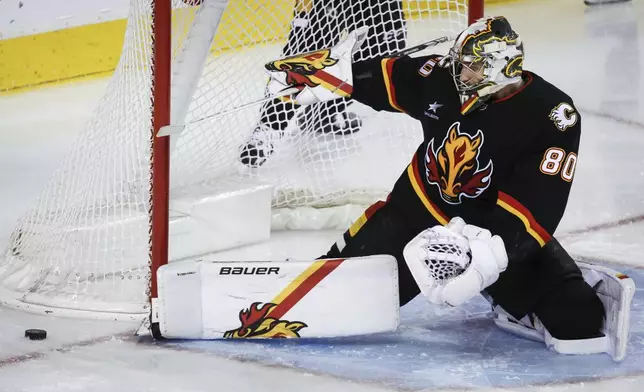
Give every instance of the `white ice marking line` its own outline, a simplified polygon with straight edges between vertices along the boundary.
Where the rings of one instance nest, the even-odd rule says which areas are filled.
[[[585,109],[583,108],[579,108],[579,111],[585,114],[589,114],[589,115],[606,119],[622,124],[632,126],[637,128],[644,129],[644,124],[638,121],[615,116],[610,114],[594,110]]]
[[[37,351],[11,357],[0,359],[0,367],[22,363],[32,360],[44,358],[49,354],[53,352],[64,353],[69,351],[72,349],[80,347],[85,347],[109,341],[115,338],[123,339],[129,337],[133,337],[133,332],[124,332],[126,333],[113,334],[108,336],[104,336],[83,341],[65,344],[57,348],[51,348],[41,352]]]
[[[636,216],[622,219],[616,221],[608,222],[586,227],[586,228],[570,230],[556,236],[558,238],[566,238],[577,235],[606,229],[610,229],[629,224],[637,223],[644,220],[644,215],[640,215]]]

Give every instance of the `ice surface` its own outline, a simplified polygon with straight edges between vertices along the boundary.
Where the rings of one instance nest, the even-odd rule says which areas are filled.
[[[527,54],[525,66],[552,81],[573,97],[583,117],[583,133],[578,167],[568,209],[556,235],[572,254],[596,261],[609,261],[632,276],[639,287],[634,300],[631,344],[625,362],[616,365],[607,355],[564,356],[545,350],[541,344],[513,337],[497,329],[492,323],[487,303],[479,298],[461,309],[433,308],[419,298],[401,310],[402,325],[397,333],[325,341],[181,342],[159,344],[131,337],[138,324],[62,319],[0,308],[0,392],[9,391],[254,391],[350,391],[471,389],[479,391],[505,390],[538,391],[642,391],[644,383],[644,271],[644,124],[643,39],[644,5],[642,1],[589,9],[579,0],[529,0],[488,8],[487,14],[504,14],[524,38]],[[0,243],[5,243],[18,217],[32,204],[100,96],[106,82],[100,80],[0,97],[0,232]],[[319,255],[336,239],[338,232],[275,233],[270,242],[214,254],[211,259],[304,258]],[[36,343],[22,337],[26,328],[48,329],[49,339]]]

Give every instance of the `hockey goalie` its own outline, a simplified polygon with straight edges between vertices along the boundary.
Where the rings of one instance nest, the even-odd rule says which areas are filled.
[[[567,354],[607,353],[619,362],[624,358],[628,341],[630,305],[635,289],[632,279],[606,267],[575,262],[553,235],[564,213],[577,164],[582,118],[571,97],[532,71],[523,69],[524,46],[521,39],[504,16],[482,18],[460,33],[445,55],[393,56],[354,62],[352,55],[366,38],[367,29],[359,29],[333,47],[302,55],[276,60],[265,66],[270,76],[269,89],[274,93],[297,86],[292,101],[302,105],[343,98],[358,101],[377,110],[402,113],[421,122],[425,137],[386,199],[369,207],[317,261],[238,264],[231,266],[170,264],[158,283],[183,293],[184,301],[156,307],[162,335],[199,338],[341,336],[394,330],[398,322],[398,309],[421,293],[433,305],[459,306],[481,293],[492,305],[497,326],[516,335],[540,341],[557,352]],[[266,300],[242,305],[234,300],[243,291]],[[224,324],[222,316],[238,308],[237,328]],[[193,296],[200,306],[185,308],[185,296]]]

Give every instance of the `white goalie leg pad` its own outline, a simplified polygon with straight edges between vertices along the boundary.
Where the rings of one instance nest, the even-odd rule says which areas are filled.
[[[624,274],[606,267],[597,265],[578,262],[578,265],[582,271],[584,278],[595,290],[604,306],[605,312],[605,321],[602,330],[607,340],[606,347],[604,351],[611,355],[615,361],[621,361],[625,358],[630,329],[630,316],[631,304],[635,291],[635,283],[631,278]]]
[[[332,337],[358,335],[395,331],[399,323],[398,272],[396,258],[384,255],[354,258],[301,261],[226,262],[192,261],[170,263],[159,268],[157,275],[158,297],[153,304],[152,323],[158,323],[161,335],[166,338],[183,338],[187,339]]]

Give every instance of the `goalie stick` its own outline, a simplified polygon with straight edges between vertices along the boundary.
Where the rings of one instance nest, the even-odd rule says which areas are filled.
[[[168,125],[160,128],[156,136],[161,137],[180,134],[184,130],[187,125],[197,124],[206,120],[213,119],[236,112],[255,105],[260,104],[273,99],[290,95],[298,92],[301,90],[296,87],[291,87],[283,90],[276,94],[257,100],[253,101],[228,109],[218,112],[208,116],[202,117],[185,124]]]
[[[276,94],[221,111],[207,116],[202,117],[185,124],[172,124],[161,127],[155,136],[162,137],[179,134],[184,130],[186,126],[221,117],[247,108],[259,104],[278,98],[290,95],[300,91],[299,87],[291,87],[283,90]],[[400,57],[407,56],[455,39],[455,37],[449,36],[444,36],[406,49],[390,55],[392,57]]]

